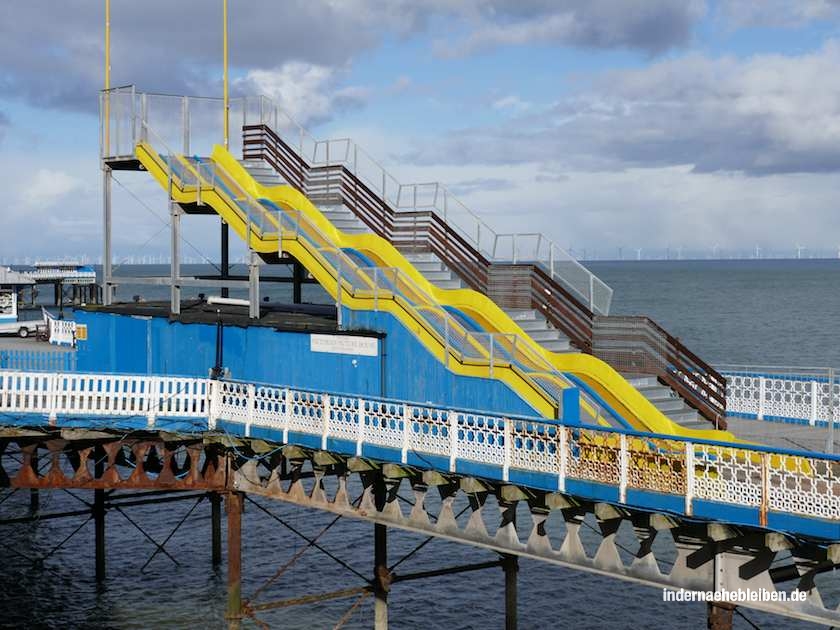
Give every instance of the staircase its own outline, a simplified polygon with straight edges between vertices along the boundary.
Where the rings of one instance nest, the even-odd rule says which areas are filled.
[[[625,378],[656,407],[665,415],[674,422],[686,428],[695,429],[708,429],[708,421],[698,415],[697,410],[687,405],[685,401],[671,388],[660,383],[655,376],[644,375],[624,374]]]
[[[460,289],[465,287],[463,281],[446,266],[435,254],[427,252],[402,252],[405,257],[425,278],[438,287],[444,289]]]
[[[571,352],[579,350],[572,347],[568,338],[548,322],[544,316],[534,309],[506,309],[506,313],[533,339],[552,352]]]
[[[401,185],[375,162],[358,160],[364,151],[348,140],[337,141],[332,155],[344,155],[330,161],[330,142],[311,139],[311,151],[299,150],[265,124],[243,126],[243,152],[247,162],[263,162],[256,167],[262,177],[265,164],[321,207],[330,206],[327,216],[342,221],[338,226],[351,226],[350,214],[359,220],[354,229],[364,225],[402,251],[430,281],[443,288],[469,287],[489,297],[518,321],[534,340],[557,352],[580,351],[593,354],[622,373],[645,378],[636,382],[682,424],[701,422],[693,409],[718,427],[725,428],[725,378],[671,335],[647,317],[616,317],[607,315],[612,290],[567,254],[538,234],[499,235],[438,184]]]

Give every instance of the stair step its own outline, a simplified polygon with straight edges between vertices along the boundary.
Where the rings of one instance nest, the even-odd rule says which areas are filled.
[[[513,320],[525,331],[533,331],[554,330],[543,318],[538,320]]]
[[[507,309],[505,312],[515,321],[520,322],[530,320],[535,320],[539,317],[537,311],[533,309]],[[543,318],[540,314],[539,318]]]
[[[541,342],[540,341],[540,345],[552,352],[568,352],[572,350],[570,343],[568,339],[555,339],[557,340],[552,340]]]
[[[434,282],[457,279],[453,273],[447,269],[442,270],[426,271],[421,271],[422,275],[427,279]]]
[[[704,419],[700,418],[700,417],[696,410],[690,408],[684,411],[666,414],[671,420],[683,426],[694,426],[697,428],[710,428],[710,424]]]
[[[440,260],[434,253],[430,252],[403,252],[404,257],[413,263],[422,262],[435,262],[442,264]]]
[[[410,261],[415,268],[419,271],[424,274],[428,272],[436,272],[443,271],[445,267],[442,262],[428,261]]]
[[[684,400],[677,398],[670,398],[655,401],[651,401],[655,407],[667,415],[670,412],[691,409],[685,406]]]
[[[658,377],[650,375],[628,374],[623,374],[626,380],[637,389],[653,386],[659,386]]]
[[[561,332],[554,329],[546,329],[548,330],[532,331],[527,331],[529,336],[534,340],[540,342],[567,339]]]
[[[444,289],[456,289],[463,288],[463,282],[459,279],[453,279],[447,280],[435,281],[433,284],[438,287]]]

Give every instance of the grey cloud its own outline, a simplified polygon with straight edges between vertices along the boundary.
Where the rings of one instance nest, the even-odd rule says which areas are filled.
[[[754,26],[785,27],[798,27],[813,21],[830,20],[840,17],[840,0],[763,0],[759,2],[752,0],[727,0],[720,5],[718,11],[725,23],[732,27]]]
[[[527,44],[534,42],[593,48],[624,48],[641,50],[650,54],[656,54],[685,44],[690,40],[694,25],[705,14],[706,6],[705,0],[569,0],[555,1],[527,0],[523,2],[511,0],[480,3],[479,18],[474,20],[475,26],[466,38],[456,42],[440,41],[436,45],[439,53],[446,56],[460,56],[499,46]]]
[[[480,191],[484,192],[493,191],[509,190],[515,187],[515,183],[507,179],[497,178],[477,178],[453,183],[448,186],[449,191],[456,195],[465,196],[471,193]]]
[[[743,172],[751,175],[834,172],[840,170],[840,75],[835,71],[840,64],[840,43],[830,42],[817,52],[797,57],[767,55],[741,61],[726,58],[714,60],[695,55],[659,63],[640,70],[614,72],[596,79],[587,95],[566,99],[546,109],[494,127],[464,129],[451,133],[442,146],[421,145],[401,159],[421,164],[440,162],[458,164],[556,163],[566,170],[622,170],[627,168],[690,165],[698,172]]]
[[[291,0],[281,3],[271,0],[254,0],[230,4],[231,65],[244,70],[270,70],[294,60],[337,69],[348,62],[359,52],[378,45],[385,36],[406,36],[426,30],[431,17],[442,16],[473,31],[465,41],[439,44],[444,48],[464,53],[502,44],[525,44],[534,41],[589,47],[629,47],[655,53],[687,42],[693,25],[703,12],[705,0],[563,0],[559,2],[499,0],[452,3],[447,0]],[[0,91],[39,106],[94,111],[103,76],[103,3],[86,0],[29,0],[0,4]],[[218,70],[221,60],[221,3],[204,0],[147,0],[141,3],[112,3],[112,85],[132,83],[151,91],[202,93],[219,90]]]
[[[86,0],[29,0],[25,2],[4,2],[0,8],[0,89],[8,96],[21,98],[32,105],[81,110],[95,110],[103,73],[103,3]],[[298,0],[280,3],[269,0],[251,0],[247,3],[230,3],[231,66],[252,70],[275,68],[291,60],[330,66],[343,65],[356,53],[376,44],[383,31],[408,33],[419,26],[418,10],[402,10],[408,3],[352,0],[341,2]],[[218,87],[217,71],[221,63],[221,3],[204,0],[147,0],[141,3],[112,3],[112,85],[134,83],[146,90],[200,93]]]

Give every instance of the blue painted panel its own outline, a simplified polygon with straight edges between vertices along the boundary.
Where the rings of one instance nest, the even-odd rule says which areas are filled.
[[[354,330],[366,330],[386,334],[380,341],[380,356],[372,357],[311,352],[309,333],[279,331],[265,327],[226,327],[224,331],[224,366],[230,369],[232,378],[365,396],[380,396],[444,406],[481,410],[485,412],[533,416],[535,410],[509,387],[498,380],[457,375],[447,370],[396,318],[384,313],[344,311]],[[78,370],[206,377],[215,362],[216,326],[207,324],[183,324],[160,317],[146,318],[78,310],[75,319],[88,327],[88,340],[78,342]],[[568,389],[564,397],[564,420],[577,423],[579,415],[576,391]]]

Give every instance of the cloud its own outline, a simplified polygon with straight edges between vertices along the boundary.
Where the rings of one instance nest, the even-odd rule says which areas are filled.
[[[334,68],[347,63],[356,54],[377,45],[385,34],[407,34],[422,27],[424,7],[415,7],[407,0],[291,0],[281,3],[270,0],[251,0],[247,3],[232,3],[230,17],[230,62],[234,73],[238,69],[271,71],[293,61]],[[103,84],[103,3],[86,0],[29,0],[0,3],[0,89],[6,97],[19,98],[32,105],[96,112],[98,91]],[[221,3],[198,0],[147,0],[141,3],[113,3],[111,14],[112,30],[112,85],[134,84],[146,91],[199,94],[221,93]]]
[[[631,48],[654,54],[687,43],[693,26],[703,14],[705,0],[468,0],[459,4],[444,0],[295,0],[279,3],[272,0],[252,0],[232,5],[230,19],[231,69],[270,72],[294,61],[329,68],[343,67],[360,53],[377,46],[387,37],[406,37],[426,31],[435,18],[446,20],[456,32],[466,32],[465,38],[437,42],[437,49],[452,55],[469,54],[497,46],[542,43],[600,48]],[[29,0],[0,4],[0,92],[38,106],[94,112],[97,107],[97,93],[103,83],[103,3],[86,0]],[[134,84],[144,91],[197,94],[220,93],[221,57],[220,4],[201,0],[147,0],[141,3],[115,3],[112,7],[112,85]]]
[[[440,144],[421,143],[401,157],[405,161],[422,164],[439,162],[476,164],[555,163],[565,170],[607,171],[638,167],[691,166],[695,172],[741,172],[752,175],[834,172],[840,170],[840,72],[840,43],[831,41],[814,52],[800,56],[760,55],[744,60],[689,55],[637,69],[610,72],[595,78],[588,91],[496,126],[455,130]]]
[[[479,191],[484,192],[489,192],[507,190],[515,187],[514,182],[508,179],[490,177],[492,178],[483,177],[485,178],[475,178],[456,182],[448,186],[449,191],[456,195],[465,196]]]
[[[41,210],[50,208],[63,199],[85,188],[85,181],[62,171],[42,168],[38,170],[20,192],[20,200],[31,209]]]
[[[473,27],[465,37],[455,41],[437,40],[436,51],[443,56],[463,56],[502,46],[536,44],[547,44],[602,49],[623,48],[640,50],[650,54],[657,54],[685,44],[690,40],[693,27],[705,14],[706,0],[532,0],[528,1],[498,0],[477,3]]]
[[[250,71],[243,79],[237,81],[234,86],[237,91],[244,94],[260,94],[270,97],[276,102],[300,124],[311,125],[330,119],[334,112],[360,107],[367,101],[368,93],[366,89],[358,86],[338,87],[339,73],[330,67],[302,62],[288,62],[275,69]]]
[[[759,2],[752,0],[728,0],[721,4],[719,10],[722,17],[733,27],[756,26],[789,27],[798,27],[813,21],[834,19],[840,16],[840,0],[763,0]]]
[[[531,103],[521,100],[519,96],[514,94],[503,97],[493,102],[492,107],[498,110],[508,110],[516,112],[522,112],[531,108]]]

